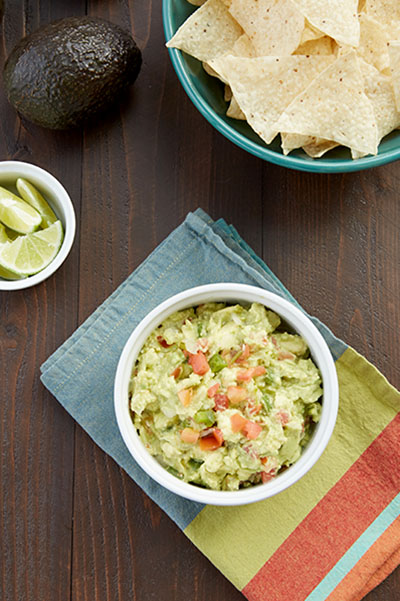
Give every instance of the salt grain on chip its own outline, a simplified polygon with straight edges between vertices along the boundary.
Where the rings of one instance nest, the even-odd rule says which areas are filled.
[[[246,58],[227,56],[210,61],[211,66],[217,71],[221,70],[228,82],[237,101],[249,124],[267,144],[271,142],[279,131],[276,126],[276,121],[289,103],[322,71],[333,61],[333,57],[311,56],[264,57]]]
[[[377,126],[373,109],[371,102],[364,92],[364,82],[360,69],[356,53],[352,51],[347,54],[338,58],[312,81],[307,88],[294,99],[282,115],[275,126],[279,131],[313,136],[333,141],[363,153],[372,154],[377,154]]]
[[[358,19],[358,0],[292,0],[293,2],[313,26],[333,38],[339,43],[357,46],[359,42],[360,29]]]
[[[237,39],[241,36],[243,32],[240,26],[231,15],[224,3],[220,0],[208,0],[189,17],[177,31],[170,41],[167,43],[167,47],[179,48],[201,61],[207,61],[212,58],[219,56],[231,49]]]

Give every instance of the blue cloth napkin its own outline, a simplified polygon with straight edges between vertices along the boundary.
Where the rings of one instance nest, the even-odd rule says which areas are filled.
[[[254,285],[279,294],[299,306],[292,296],[267,266],[242,239],[234,228],[221,219],[215,222],[199,208],[195,213],[190,213],[182,224],[167,237],[150,255],[41,367],[43,383],[100,447],[113,458],[154,501],[184,530],[187,526],[202,509],[202,505],[179,497],[167,491],[147,476],[135,462],[126,448],[119,432],[114,413],[113,400],[113,388],[115,373],[120,355],[129,335],[146,314],[164,300],[180,291],[202,284],[222,282],[234,282]],[[313,321],[328,342],[334,358],[339,357],[348,347],[333,335],[327,327],[312,316]]]

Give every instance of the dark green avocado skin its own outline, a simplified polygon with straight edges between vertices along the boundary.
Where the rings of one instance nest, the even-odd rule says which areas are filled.
[[[30,35],[22,39],[13,50],[7,60],[4,69],[4,82],[9,101],[17,111],[29,120],[44,127],[54,129],[66,129],[80,126],[106,110],[119,98],[124,90],[134,82],[140,70],[142,60],[140,51],[130,34],[118,26],[102,19],[87,17],[71,17],[56,21],[40,28]]]

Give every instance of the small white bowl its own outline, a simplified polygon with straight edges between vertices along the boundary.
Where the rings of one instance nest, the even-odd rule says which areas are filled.
[[[335,365],[328,346],[320,333],[307,316],[289,302],[277,295],[256,287],[232,283],[222,283],[195,287],[178,294],[160,304],[141,321],[129,338],[120,357],[115,379],[114,396],[115,412],[119,428],[123,439],[133,457],[149,476],[169,490],[183,497],[206,504],[217,505],[239,505],[252,503],[272,496],[284,490],[300,479],[317,461],[326,447],[335,426],[338,408],[338,383]],[[166,471],[146,449],[136,431],[130,415],[128,393],[132,369],[143,345],[150,333],[171,314],[179,310],[204,303],[215,301],[233,303],[248,303],[257,302],[263,304],[281,316],[285,322],[306,340],[313,359],[320,370],[323,382],[323,394],[321,418],[315,429],[312,437],[298,461],[269,482],[235,491],[217,491],[203,488],[181,481]]]
[[[45,170],[35,165],[20,161],[0,161],[0,186],[5,187],[18,194],[14,184],[19,177],[26,179],[36,187],[48,202],[55,213],[62,223],[64,230],[64,238],[60,250],[52,262],[44,269],[35,275],[19,280],[7,280],[0,277],[0,290],[18,290],[33,286],[45,280],[57,270],[69,254],[75,236],[76,222],[74,209],[70,198],[65,189],[57,179]]]

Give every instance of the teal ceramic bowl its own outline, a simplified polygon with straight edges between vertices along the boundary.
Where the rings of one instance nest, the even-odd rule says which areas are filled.
[[[329,152],[322,159],[311,159],[301,149],[293,151],[290,155],[284,156],[281,150],[279,136],[270,144],[266,145],[249,126],[246,121],[240,121],[230,118],[225,115],[227,104],[224,100],[222,83],[207,74],[199,61],[177,49],[169,49],[170,57],[175,70],[182,85],[191,100],[204,117],[220,132],[235,144],[254,155],[264,160],[292,169],[320,173],[337,173],[357,171],[374,167],[394,161],[400,158],[400,131],[396,130],[384,138],[380,144],[378,155],[355,160],[351,158],[350,151],[344,148],[337,148]],[[178,28],[196,8],[185,0],[163,0],[163,19],[165,35],[167,40],[171,39]]]

